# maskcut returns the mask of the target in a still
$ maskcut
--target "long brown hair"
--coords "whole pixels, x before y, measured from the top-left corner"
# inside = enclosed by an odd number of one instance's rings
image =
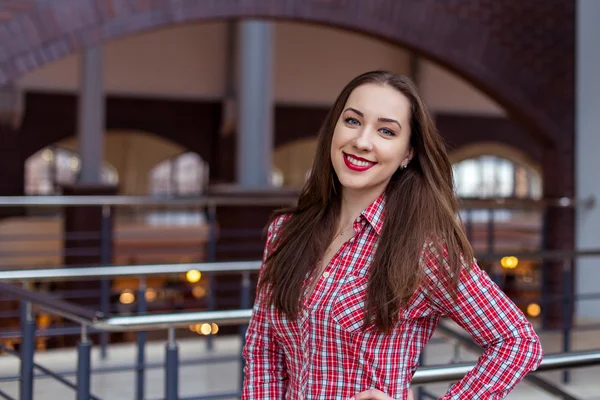
[[[393,326],[401,308],[406,307],[421,281],[419,258],[425,243],[432,239],[439,250],[438,255],[447,252],[448,263],[440,271],[443,281],[452,283],[451,291],[455,291],[461,265],[461,255],[466,260],[472,259],[473,251],[457,219],[458,205],[453,186],[452,167],[447,155],[445,145],[413,83],[409,78],[384,71],[371,71],[356,77],[344,87],[329,112],[319,132],[317,149],[310,175],[302,191],[296,206],[276,212],[274,218],[286,213],[290,216],[273,242],[259,282],[259,290],[269,287],[267,301],[292,320],[298,316],[305,277],[312,273],[333,237],[340,216],[341,200],[341,186],[331,163],[330,151],[334,129],[349,96],[354,89],[365,84],[378,84],[393,87],[405,96],[411,104],[410,141],[414,155],[407,168],[396,171],[385,190],[386,205],[384,224],[369,273],[366,303],[366,323],[373,322],[380,331],[389,332]]]

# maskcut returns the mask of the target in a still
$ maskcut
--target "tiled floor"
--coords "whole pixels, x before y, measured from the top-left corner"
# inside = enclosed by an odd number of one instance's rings
[[[239,355],[240,343],[235,337],[220,337],[214,341],[215,346],[211,353],[206,349],[205,338],[199,338],[179,341],[180,358],[184,362],[180,369],[180,393],[182,397],[236,390],[240,386],[239,362],[234,360],[221,363],[212,362],[202,365],[185,366],[185,360],[214,355],[229,355],[235,357]],[[131,371],[111,373],[99,373],[92,377],[92,393],[103,400],[135,399],[135,374]],[[573,370],[571,383],[563,387],[576,397],[587,400],[600,399],[600,366],[596,367]],[[98,348],[94,348],[92,363],[93,369],[117,365],[133,364],[136,358],[134,345],[113,345],[109,350],[108,360],[100,360]],[[62,350],[35,354],[36,362],[55,371],[63,371],[74,370],[77,356],[73,350]],[[75,397],[75,392],[52,379],[42,378],[36,380],[34,388],[34,399],[53,400],[71,399]],[[147,399],[164,398],[164,373],[161,367],[147,371],[145,388]],[[431,343],[426,350],[426,364],[447,364],[452,357],[454,351],[452,343]],[[573,350],[600,349],[600,333],[595,331],[573,333]],[[550,399],[554,398],[524,381],[507,397],[512,400],[539,399]],[[18,374],[19,365],[15,358],[0,355],[0,378]],[[542,333],[540,333],[546,354],[559,351],[561,338],[559,333]],[[154,342],[148,345],[146,353],[148,362],[162,362],[164,358],[164,342]],[[18,399],[18,382],[0,381],[0,390]],[[428,385],[427,390],[441,396],[447,388],[447,384]],[[560,382],[561,375],[559,371],[538,374],[554,382]],[[475,360],[477,355],[461,350],[461,357],[463,361]],[[75,381],[74,376],[67,376],[71,381]]]

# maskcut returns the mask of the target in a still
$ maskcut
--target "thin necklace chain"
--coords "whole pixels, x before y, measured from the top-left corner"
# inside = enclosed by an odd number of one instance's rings
[[[346,232],[353,228],[353,223],[351,226],[346,229],[342,231],[337,235],[335,236],[343,236],[345,232]]]
[[[353,228],[353,223],[350,227],[344,230],[335,236],[334,241],[339,237],[345,235],[343,234]],[[327,248],[325,252],[326,255],[331,249],[332,244],[333,246],[333,240],[332,242]],[[323,259],[319,260],[319,264],[322,265],[322,260]]]

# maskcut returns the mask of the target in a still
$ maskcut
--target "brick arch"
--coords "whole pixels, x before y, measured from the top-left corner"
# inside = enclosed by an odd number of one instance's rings
[[[245,0],[192,1],[170,0],[123,2],[84,0],[69,3],[68,8],[61,2],[38,2],[29,0],[20,2],[10,2],[0,8],[5,21],[0,26],[0,83],[4,83],[40,66],[91,45],[149,29],[202,20],[257,17],[295,20],[329,25],[362,32],[412,49],[438,62],[467,79],[492,97],[537,134],[559,140],[561,131],[573,129],[574,35],[574,0],[529,0],[518,2],[499,2],[495,0],[451,0],[446,2],[406,0],[375,0],[367,2],[360,0]]]

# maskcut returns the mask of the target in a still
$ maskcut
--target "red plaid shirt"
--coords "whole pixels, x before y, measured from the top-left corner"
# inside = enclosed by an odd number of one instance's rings
[[[301,316],[293,322],[271,307],[264,307],[264,292],[257,294],[243,352],[246,362],[242,399],[350,399],[353,395],[371,388],[379,389],[394,399],[406,399],[413,374],[417,369],[420,353],[431,337],[442,314],[447,315],[470,333],[484,351],[476,367],[461,380],[453,385],[442,399],[499,399],[505,397],[524,376],[540,364],[543,353],[537,335],[523,314],[475,263],[469,271],[465,268],[460,276],[458,297],[453,301],[449,292],[437,279],[439,267],[434,246],[425,246],[420,262],[428,282],[420,286],[406,309],[401,310],[401,315],[392,333],[384,336],[373,328],[362,330],[368,273],[383,223],[384,200],[383,195],[361,213],[354,223],[355,236],[344,244],[326,267],[309,298],[303,298]],[[268,229],[267,249],[287,218],[283,216],[274,221]],[[438,287],[434,292],[429,287]]]

